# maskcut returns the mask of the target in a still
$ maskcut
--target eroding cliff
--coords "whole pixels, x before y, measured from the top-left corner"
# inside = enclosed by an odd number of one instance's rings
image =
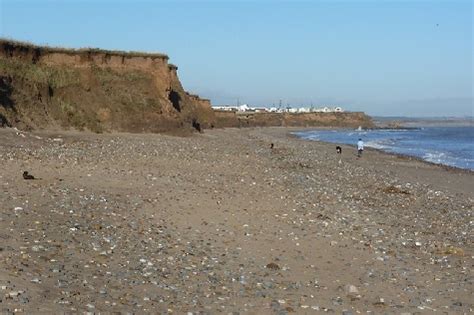
[[[215,124],[215,117],[209,101],[185,92],[178,78],[176,66],[168,63],[168,57],[163,54],[157,54],[86,49],[74,50],[36,46],[12,41],[0,40],[0,126],[13,126],[23,129],[50,128],[73,128],[97,131],[163,132],[177,130],[193,130],[198,126],[206,128]]]
[[[179,80],[176,66],[168,63],[168,56],[157,53],[150,53],[111,51],[96,49],[69,49],[45,47],[0,39],[0,127],[8,126],[23,129],[55,128],[59,129],[70,128],[99,132],[108,131],[151,132],[186,132],[215,127],[292,126],[373,127],[371,118],[362,113],[326,113],[286,114],[264,113],[256,114],[213,111],[209,100],[187,93]]]

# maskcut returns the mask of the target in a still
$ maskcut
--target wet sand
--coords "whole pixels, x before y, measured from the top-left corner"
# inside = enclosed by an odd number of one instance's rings
[[[473,223],[474,177],[472,172],[446,168],[413,159],[366,150],[362,158],[357,159],[355,148],[343,145],[343,155],[336,155],[334,145],[297,139],[288,135],[287,128],[217,129],[185,138],[151,134],[92,134],[72,132],[20,132],[10,129],[0,129],[0,241],[0,312],[52,313],[73,312],[193,313],[260,314],[367,313],[464,313],[473,310]],[[41,180],[25,181],[21,175],[25,169]]]

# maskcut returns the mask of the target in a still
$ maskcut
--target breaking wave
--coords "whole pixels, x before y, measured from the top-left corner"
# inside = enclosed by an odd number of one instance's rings
[[[294,133],[299,137],[310,140],[352,145],[355,147],[357,141],[360,137],[365,143],[365,146],[391,153],[403,154],[420,158],[429,162],[474,170],[474,127],[469,126],[465,127],[426,127],[418,129],[394,129],[372,130],[318,130],[298,132]]]

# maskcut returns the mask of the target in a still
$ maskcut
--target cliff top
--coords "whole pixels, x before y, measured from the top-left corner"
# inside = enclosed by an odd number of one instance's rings
[[[0,49],[5,51],[12,50],[35,50],[44,53],[54,53],[75,54],[79,55],[84,54],[105,54],[117,56],[134,57],[155,58],[159,58],[168,60],[169,58],[166,54],[158,53],[152,53],[132,51],[108,50],[96,48],[83,48],[77,49],[60,47],[40,46],[27,42],[18,41],[2,38],[0,38]]]

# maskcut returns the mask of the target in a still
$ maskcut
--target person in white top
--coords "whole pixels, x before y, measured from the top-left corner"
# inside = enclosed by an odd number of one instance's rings
[[[361,157],[362,155],[362,153],[364,149],[364,141],[363,143],[362,139],[359,138],[358,143],[357,141],[358,157]]]

